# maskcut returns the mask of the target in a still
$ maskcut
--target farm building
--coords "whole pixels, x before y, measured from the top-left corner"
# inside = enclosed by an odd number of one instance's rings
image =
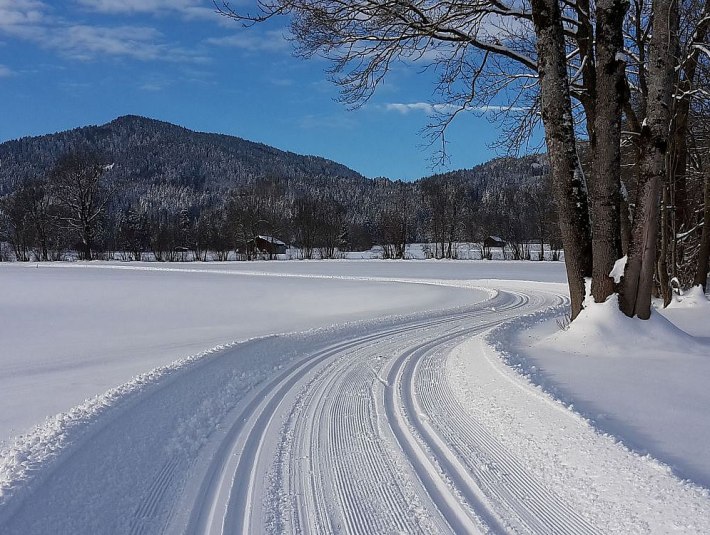
[[[489,236],[483,240],[483,248],[489,249],[494,247],[498,247],[503,248],[506,246],[506,242],[501,238],[497,236]]]
[[[270,236],[259,235],[248,241],[246,245],[247,253],[251,255],[262,253],[271,256],[281,254],[285,254],[286,252],[287,245],[282,241]]]

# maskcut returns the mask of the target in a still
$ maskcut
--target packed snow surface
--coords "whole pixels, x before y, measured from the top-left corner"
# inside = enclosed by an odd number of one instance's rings
[[[563,265],[556,263],[470,262],[362,262],[346,261],[187,265],[129,264],[0,266],[1,363],[13,373],[0,376],[6,434],[59,412],[28,433],[8,442],[0,458],[0,533],[99,533],[710,533],[710,495],[704,487],[681,479],[668,451],[649,449],[643,430],[666,416],[642,409],[659,385],[637,384],[616,396],[643,414],[609,413],[622,424],[611,430],[590,417],[583,402],[589,391],[577,368],[602,369],[607,361],[629,361],[616,369],[619,382],[629,386],[647,361],[667,361],[674,350],[691,358],[665,390],[688,403],[699,393],[690,376],[704,371],[708,342],[692,311],[704,305],[702,293],[668,311],[669,321],[653,314],[658,337],[647,344],[643,326],[622,324],[608,303],[587,308],[588,319],[563,332],[551,327],[566,305]],[[557,375],[545,354],[560,350],[578,362]],[[707,425],[707,416],[693,410],[681,414],[685,424]],[[695,324],[683,332],[671,322]]]
[[[265,271],[278,263],[249,263],[260,268],[253,276],[233,268],[234,263],[215,265],[185,264],[181,267],[159,265],[53,264],[0,264],[0,367],[0,442],[29,429],[47,417],[69,409],[85,399],[105,392],[148,370],[231,341],[265,335],[295,331],[387,315],[458,306],[482,297],[443,286],[401,284],[338,278],[264,277]]]
[[[592,421],[597,428],[620,438],[629,447],[642,454],[650,454],[666,463],[681,477],[710,488],[710,420],[707,413],[710,406],[710,325],[709,321],[710,303],[700,290],[692,290],[688,295],[679,298],[665,311],[654,310],[648,322],[627,318],[619,311],[616,296],[600,304],[587,301],[587,306],[567,330],[561,331],[555,321],[543,322],[528,330],[511,328],[515,342],[512,360],[530,373],[535,381]]]

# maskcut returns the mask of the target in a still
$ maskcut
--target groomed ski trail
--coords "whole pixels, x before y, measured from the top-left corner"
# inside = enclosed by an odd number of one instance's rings
[[[482,336],[507,320],[564,303],[562,296],[517,285],[471,307],[384,322],[363,323],[302,334],[267,337],[227,347],[140,388],[84,425],[75,442],[61,448],[56,456],[0,507],[0,532],[9,534],[58,533],[186,533],[190,534],[329,533],[559,533],[572,535],[602,533],[693,533],[710,532],[710,500],[706,491],[684,484],[657,463],[629,452],[611,438],[599,435],[584,421],[540,392],[487,352]],[[567,443],[590,443],[583,460],[568,452],[546,454],[545,448]],[[570,461],[582,462],[580,478]],[[487,402],[498,419],[487,417]],[[475,381],[468,382],[464,374],[474,374]],[[622,495],[624,504],[611,503]]]

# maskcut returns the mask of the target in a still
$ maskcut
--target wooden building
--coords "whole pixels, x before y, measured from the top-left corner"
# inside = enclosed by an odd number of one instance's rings
[[[286,254],[287,245],[282,241],[270,236],[259,235],[246,243],[247,253],[251,255],[266,254],[272,256],[282,254]]]

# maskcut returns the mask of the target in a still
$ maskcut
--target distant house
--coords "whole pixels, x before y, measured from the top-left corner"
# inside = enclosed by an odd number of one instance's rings
[[[501,238],[497,236],[489,236],[483,240],[483,248],[488,249],[495,247],[503,248],[506,246],[506,242]]]
[[[271,256],[281,254],[285,254],[287,246],[284,242],[270,236],[259,235],[248,241],[246,245],[247,253],[252,254],[257,254],[262,253]]]

